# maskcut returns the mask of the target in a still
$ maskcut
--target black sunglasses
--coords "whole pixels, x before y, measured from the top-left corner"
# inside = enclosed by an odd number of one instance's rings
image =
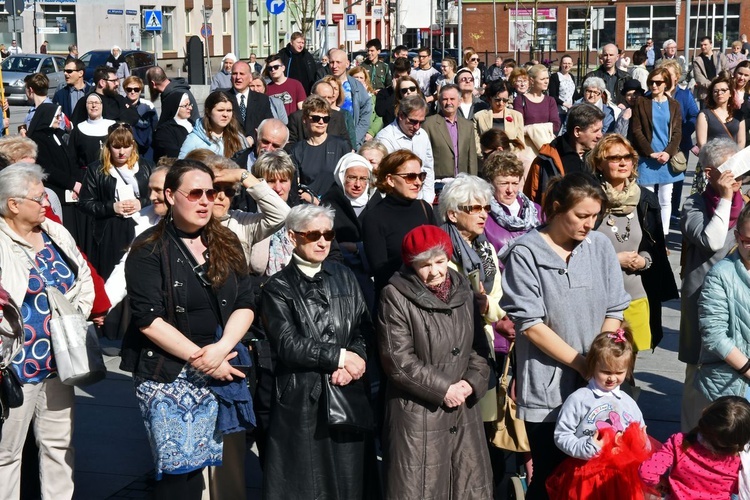
[[[413,126],[421,125],[427,120],[421,120],[409,118],[408,116],[402,115],[405,120]]]
[[[395,173],[390,175],[395,175],[401,177],[408,183],[413,184],[418,178],[422,182],[424,182],[426,178],[427,174],[426,172],[421,172],[419,173]]]
[[[63,69],[64,73],[69,74],[70,74],[77,71],[81,71],[83,70],[71,69]]]
[[[405,95],[409,93],[416,93],[417,91],[417,87],[415,86],[411,86],[409,87],[405,87],[400,89],[399,91],[401,95]]]
[[[330,116],[328,115],[309,115],[308,119],[312,122],[317,123],[322,123],[326,124],[330,122]]]
[[[331,229],[326,231],[317,231],[319,230],[305,232],[293,231],[294,233],[302,239],[308,242],[318,242],[322,236],[326,241],[332,241],[335,237],[335,231]]]
[[[209,202],[213,202],[215,199],[218,190],[212,189],[200,189],[196,188],[191,190],[187,192],[182,191],[178,189],[177,191],[186,196],[187,200],[191,202],[197,202],[202,198],[204,194]]]
[[[127,87],[126,86],[125,91],[129,93],[132,92],[136,92],[140,93],[141,91],[142,90],[138,87]]]
[[[110,125],[108,129],[108,133],[111,133],[121,127],[129,131],[133,130],[132,129],[131,125],[127,123],[123,122],[120,122]]]
[[[226,197],[230,198],[236,195],[237,191],[233,185],[214,185],[214,189],[218,195],[221,191]]]
[[[279,64],[276,65],[272,65],[268,66],[269,70],[273,71],[277,70],[283,66]]]

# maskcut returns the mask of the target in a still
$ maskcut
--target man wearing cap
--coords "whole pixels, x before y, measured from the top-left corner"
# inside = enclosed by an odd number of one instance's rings
[[[644,95],[644,91],[639,81],[634,79],[629,79],[625,81],[621,94],[624,98],[623,108],[616,121],[614,132],[627,138],[629,133],[630,120],[632,116],[632,108],[638,98]]]
[[[222,60],[222,69],[213,76],[210,85],[210,91],[212,92],[218,89],[227,89],[232,87],[231,76],[231,70],[234,63],[237,62],[237,57],[231,52],[226,54]]]

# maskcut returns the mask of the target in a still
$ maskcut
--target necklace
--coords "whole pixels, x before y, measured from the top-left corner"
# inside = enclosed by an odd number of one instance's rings
[[[202,235],[203,227],[197,231],[191,233],[187,232],[181,230],[175,226],[173,226],[176,234],[180,238],[188,243],[193,244],[197,241],[199,241]]]
[[[623,243],[629,240],[630,236],[631,222],[634,216],[634,211],[626,215],[627,222],[625,230],[622,235],[618,232],[619,230],[618,226],[616,225],[616,221],[610,212],[608,214],[608,218],[606,224],[610,226],[610,230],[614,233],[616,238],[619,243]]]

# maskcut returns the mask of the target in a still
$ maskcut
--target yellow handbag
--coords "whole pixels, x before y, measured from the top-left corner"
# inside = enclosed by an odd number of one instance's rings
[[[509,376],[510,356],[514,346],[514,342],[512,342],[505,360],[503,372],[497,392],[498,419],[494,423],[495,431],[491,441],[494,446],[501,449],[517,452],[525,452],[530,451],[529,443],[525,428],[524,422],[516,417],[516,404],[509,395]]]

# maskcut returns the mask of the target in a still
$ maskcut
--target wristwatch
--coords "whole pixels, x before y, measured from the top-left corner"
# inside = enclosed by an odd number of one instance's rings
[[[244,183],[245,180],[250,177],[250,173],[246,170],[242,172],[241,177],[241,183]]]

